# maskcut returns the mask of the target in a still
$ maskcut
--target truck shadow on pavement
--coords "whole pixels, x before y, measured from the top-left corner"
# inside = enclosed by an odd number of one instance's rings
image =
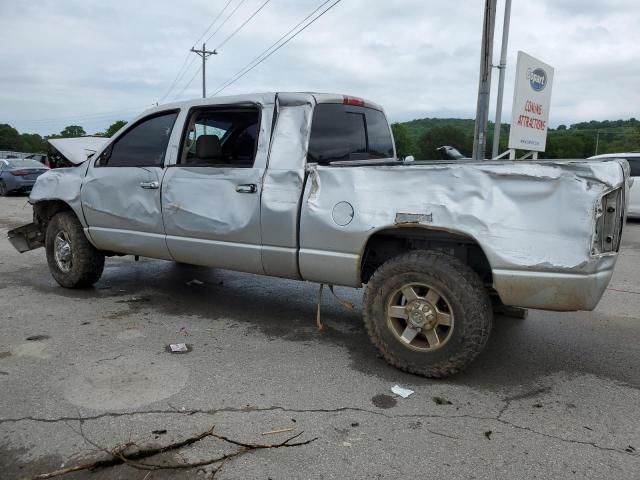
[[[98,302],[102,299],[114,299],[124,307],[121,311],[102,314],[102,321],[116,321],[142,311],[171,316],[196,316],[206,320],[224,321],[228,324],[243,324],[246,335],[261,334],[268,338],[278,338],[295,342],[323,342],[338,345],[348,350],[354,370],[390,381],[421,385],[435,382],[498,389],[508,386],[536,383],[540,378],[559,372],[571,375],[593,374],[630,385],[640,385],[640,373],[635,369],[634,344],[639,340],[636,331],[621,339],[619,333],[605,326],[616,319],[597,312],[564,314],[532,311],[526,320],[496,317],[492,335],[486,349],[467,370],[449,379],[436,381],[404,373],[386,364],[368,338],[361,317],[362,290],[337,288],[336,293],[354,304],[354,310],[345,309],[325,290],[321,312],[325,329],[320,332],[316,329],[317,284],[287,280],[144,259],[139,262],[119,258],[108,260],[104,275],[95,288],[86,290],[67,290],[58,286],[49,275],[46,266],[9,273],[0,287],[19,284],[46,294]],[[615,356],[607,356],[613,347],[617,351]]]

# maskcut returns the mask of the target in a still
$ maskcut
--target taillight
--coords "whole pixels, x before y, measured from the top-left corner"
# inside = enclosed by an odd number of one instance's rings
[[[623,189],[619,188],[606,194],[597,202],[595,212],[596,228],[592,244],[592,255],[596,255],[610,253],[619,251],[622,233],[624,214],[624,193]]]
[[[366,102],[362,99],[357,97],[345,96],[347,95],[343,96],[343,104],[347,105],[364,107]]]
[[[24,170],[17,170],[9,172],[14,176],[26,176],[30,174],[31,172]]]

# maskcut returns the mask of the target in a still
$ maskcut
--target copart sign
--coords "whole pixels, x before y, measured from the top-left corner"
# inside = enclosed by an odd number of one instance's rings
[[[550,66],[519,50],[518,55],[514,96],[512,111],[512,120],[508,148],[541,152],[545,150],[554,69]]]

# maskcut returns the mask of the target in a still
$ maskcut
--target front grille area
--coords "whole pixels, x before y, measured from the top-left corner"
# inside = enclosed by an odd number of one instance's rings
[[[592,249],[592,255],[596,255],[610,253],[619,251],[621,240],[624,215],[624,208],[623,189],[619,188],[610,192],[602,197],[600,201],[596,206],[596,229],[593,240]]]

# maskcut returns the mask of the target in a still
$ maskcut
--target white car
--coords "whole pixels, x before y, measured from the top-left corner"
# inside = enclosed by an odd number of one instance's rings
[[[630,175],[633,180],[634,178],[634,184],[630,190],[628,209],[628,217],[631,218],[640,219],[640,152],[630,152],[628,153],[619,153],[605,154],[589,157],[592,159],[606,159],[617,158],[626,159],[630,166]]]

